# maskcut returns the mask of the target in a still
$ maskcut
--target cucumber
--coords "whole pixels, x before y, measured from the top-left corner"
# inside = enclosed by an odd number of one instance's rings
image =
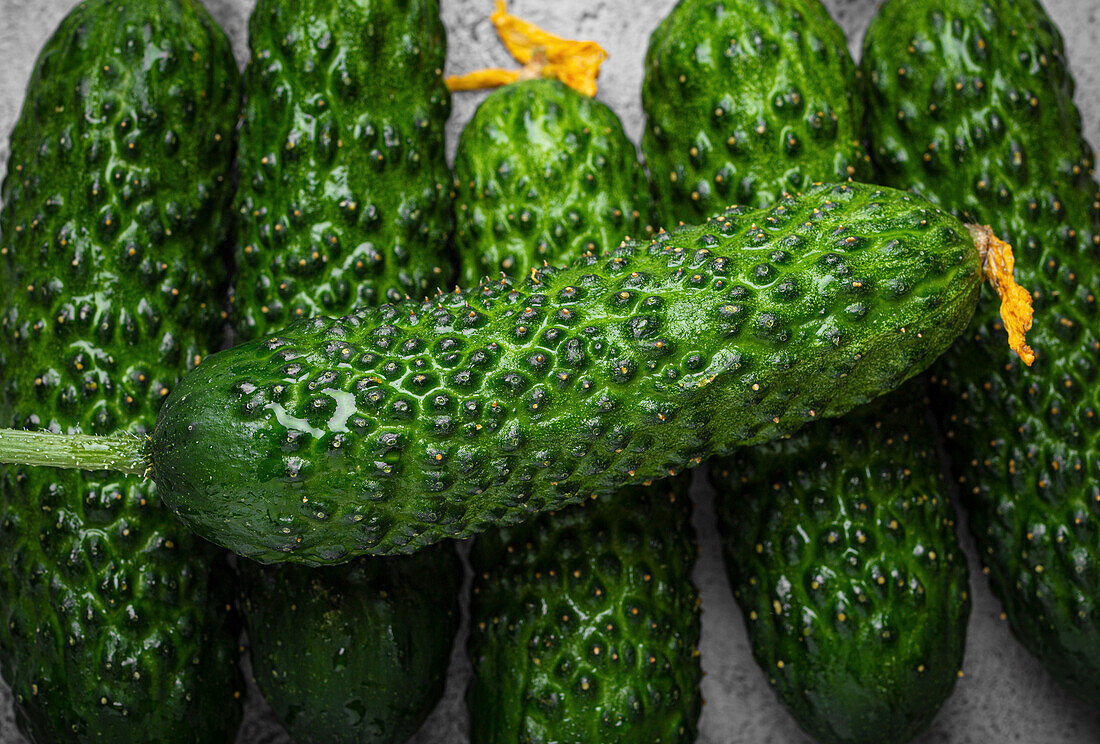
[[[619,744],[689,744],[695,741],[700,710],[699,603],[690,575],[696,556],[687,473],[658,484],[625,488],[611,496],[479,536],[471,556],[475,572],[468,652],[477,676],[468,693],[472,744],[513,744],[517,742],[615,742]]]
[[[445,537],[463,536],[628,483],[666,476],[715,452],[788,434],[809,419],[842,414],[925,368],[950,342],[972,314],[981,279],[979,251],[962,223],[911,195],[855,184],[819,188],[767,210],[732,209],[720,221],[586,257],[567,269],[545,267],[523,280],[487,280],[472,290],[358,312],[341,320],[319,318],[209,358],[169,397],[151,444],[152,473],[168,506],[202,535],[260,561],[341,562],[359,554],[410,551]]]
[[[1095,179],[1095,156],[1083,138],[1061,35],[1036,0],[892,1],[885,4],[867,32],[864,61],[875,157],[889,182],[911,188],[991,227],[1017,247],[1019,282],[1032,292],[1037,316],[1032,334],[1039,358],[1026,372],[1000,347],[1001,323],[994,306],[983,302],[966,335],[969,342],[953,350],[935,370],[937,409],[983,563],[1015,635],[1067,688],[1091,703],[1100,691],[1100,612],[1097,608],[1097,578],[1100,574],[1100,535],[1095,526],[1100,498],[1100,401],[1096,380],[1100,338],[1096,294],[1100,281],[1100,190]]]
[[[544,515],[516,527],[488,531],[477,540],[471,557],[475,578],[468,652],[475,673],[468,694],[472,744],[581,741],[650,744],[695,741],[701,707],[698,594],[690,579],[696,548],[686,474],[654,486],[626,488],[595,502]],[[505,86],[484,101],[460,139],[457,174],[467,162],[478,184],[497,184],[485,199],[457,212],[457,235],[471,234],[484,212],[519,215],[493,234],[509,251],[520,274],[539,259],[557,263],[585,252],[589,240],[604,244],[628,223],[640,228],[640,216],[652,210],[645,177],[613,111],[553,81],[534,81]],[[553,235],[528,229],[523,214],[565,217],[560,231]],[[467,250],[462,258],[466,272],[481,262],[477,251]],[[508,162],[506,178],[494,165]]]
[[[217,296],[219,245],[227,232],[240,77],[226,36],[200,3],[183,0],[89,1],[75,7],[44,46],[32,74],[21,115],[14,129],[0,221],[0,366],[3,370],[0,416],[3,425],[42,431],[126,436],[134,441],[152,431],[158,409],[179,378],[212,347],[223,323]],[[237,644],[224,558],[165,511],[150,480],[116,473],[54,471],[6,466],[0,469],[0,550],[6,565],[0,576],[0,671],[12,687],[18,728],[33,742],[228,742],[234,738],[241,715]]]
[[[727,570],[750,635],[754,657],[782,701],[804,730],[821,744],[893,744],[908,741],[927,728],[954,687],[963,659],[970,602],[967,566],[956,536],[956,518],[940,468],[930,424],[914,412],[923,397],[923,385],[913,383],[839,420],[814,423],[786,440],[743,450],[711,465]]]
[[[642,94],[647,120],[641,148],[651,173],[661,224],[695,223],[720,213],[729,203],[762,206],[775,203],[783,193],[805,190],[816,181],[870,180],[871,166],[862,141],[863,108],[856,83],[857,72],[842,31],[819,0],[681,0],[653,32],[647,50]]]
[[[655,222],[646,176],[617,116],[607,106],[550,78],[513,83],[493,92],[482,102],[462,133],[456,153],[455,178],[457,185],[455,245],[463,267],[462,274],[467,286],[475,285],[481,276],[522,276],[545,261],[568,264],[585,252],[613,244],[626,236],[645,237]]]
[[[444,251],[453,228],[452,177],[445,161],[444,128],[452,105],[442,74],[447,43],[437,0],[258,0],[249,22],[252,59],[246,71],[247,102],[244,109],[240,155],[241,187],[235,204],[238,214],[234,325],[241,339],[279,331],[290,322],[318,315],[341,316],[360,306],[423,297],[448,284],[452,275]]]
[[[200,535],[258,561],[344,562],[358,554],[408,552],[446,537],[462,537],[627,484],[668,476],[708,455],[790,434],[806,421],[843,414],[920,372],[948,346],[973,314],[982,279],[981,248],[991,240],[916,196],[859,184],[819,186],[768,209],[731,208],[717,221],[583,257],[567,268],[542,267],[524,280],[487,280],[469,291],[361,310],[342,319],[318,318],[212,356],[188,376],[167,400],[150,441],[39,436],[10,431],[0,432],[0,460],[74,467],[110,467],[151,474],[166,504]]]
[[[361,744],[401,744],[417,730],[441,697],[457,625],[461,568],[453,545],[440,546],[410,557],[361,559],[343,567],[324,570],[292,566],[262,567],[251,561],[239,560],[241,610],[246,623],[255,681],[280,722],[298,744],[349,742]],[[367,67],[383,72],[407,65],[408,81],[389,99],[374,97],[345,102],[363,118],[389,119],[402,131],[430,145],[424,152],[442,155],[442,120],[415,127],[416,118],[440,101],[434,67],[440,64],[445,45],[436,20],[428,18],[435,2],[387,2],[352,13],[353,2],[338,10],[334,3],[320,20],[316,14],[318,3],[259,2],[253,18],[253,48],[263,48],[272,39],[268,21],[275,11],[282,27],[309,29],[311,34],[333,33],[331,57],[358,60],[358,75]],[[412,176],[411,163],[393,164],[372,182],[373,192],[391,204],[415,204],[426,181]],[[437,256],[443,215],[451,214],[449,191],[435,202],[435,211],[421,214],[425,229],[406,233],[398,247],[412,256]],[[326,92],[325,75],[308,75],[298,68],[294,91],[300,102]],[[331,286],[325,272],[298,275],[297,291],[304,296],[324,296]],[[267,299],[244,291],[236,295],[237,311],[245,317],[264,318]],[[314,160],[295,163],[294,177],[304,183],[331,175],[325,163]],[[246,94],[256,110],[270,106],[260,74],[248,75]],[[286,225],[284,239],[292,244],[308,245],[315,225],[305,221]],[[366,276],[357,288],[385,296],[385,273]],[[355,32],[361,23],[374,24],[375,44],[362,50]],[[398,46],[432,51],[408,58],[387,57]],[[295,57],[304,67],[309,57]],[[379,226],[379,240],[388,240]]]
[[[401,744],[414,734],[442,696],[453,641],[458,625],[458,594],[462,581],[461,565],[452,543],[432,546],[414,555],[387,558],[365,557],[341,567],[313,568],[291,565],[264,567],[246,559],[239,562],[242,611],[246,620],[254,678],[279,720],[298,744],[330,744],[341,741],[362,744]]]
[[[712,465],[720,532],[730,580],[747,626],[755,659],[789,713],[816,741],[836,743],[905,742],[927,726],[951,691],[962,660],[969,603],[966,567],[953,532],[954,514],[935,460],[931,435],[911,386],[841,420],[810,425],[783,441],[740,450]],[[653,35],[647,69],[651,125],[646,143],[654,152],[650,160],[667,218],[714,208],[715,192],[691,179],[717,172],[713,182],[729,199],[770,202],[778,194],[819,178],[852,176],[867,179],[869,158],[858,136],[863,124],[857,76],[843,35],[818,0],[682,2]],[[878,584],[873,578],[888,565],[914,578],[915,587]],[[946,568],[927,568],[910,553],[915,545],[932,546]],[[715,104],[724,98],[740,104],[715,116]],[[688,189],[706,196],[689,200]]]

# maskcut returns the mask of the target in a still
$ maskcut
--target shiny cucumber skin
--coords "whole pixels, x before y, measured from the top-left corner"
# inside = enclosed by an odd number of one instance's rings
[[[630,483],[665,477],[710,455],[789,434],[809,420],[843,414],[923,370],[949,345],[971,317],[982,281],[978,251],[962,223],[914,196],[855,183],[816,188],[767,210],[731,209],[718,221],[586,256],[568,268],[544,267],[521,281],[504,278],[424,301],[364,309],[342,319],[318,318],[210,357],[169,397],[150,443],[151,472],[167,504],[199,534],[259,561],[343,562],[359,554],[411,551],[442,538],[465,536]]]
[[[218,246],[226,232],[240,80],[227,38],[200,3],[175,0],[91,1],[78,5],[62,22],[39,55],[14,132],[0,218],[0,367],[3,384],[0,418],[5,426],[86,434],[149,433],[168,390],[211,347],[222,326],[217,290]],[[13,689],[17,726],[31,742],[150,742],[206,744],[233,740],[241,716],[240,679],[228,576],[220,553],[186,529],[161,503],[151,482],[140,477],[2,466],[0,470],[0,551],[6,564],[0,575],[0,670]]]
[[[595,742],[602,744],[691,744],[698,734],[701,671],[698,650],[700,627],[698,595],[689,578],[697,554],[688,491],[690,477],[687,473],[657,484],[624,488],[612,495],[479,536],[470,559],[475,571],[468,652],[477,677],[468,692],[472,744]]]
[[[690,579],[696,551],[688,490],[689,474],[650,486],[634,487],[505,529],[488,531],[479,538],[471,555],[475,578],[468,652],[475,673],[467,694],[472,744],[581,741],[650,744],[695,742],[701,706],[698,593]],[[495,234],[520,257],[519,273],[526,273],[526,261],[560,263],[583,252],[588,241],[613,237],[626,220],[636,223],[653,205],[634,149],[613,111],[557,83],[535,82],[508,86],[486,99],[462,135],[456,177],[461,177],[463,157],[481,169],[482,182],[494,183],[497,163],[508,163],[507,177],[479,209],[513,210],[522,217]],[[545,215],[566,210],[579,217],[554,240],[526,228],[523,213]],[[462,266],[468,270],[480,263],[477,253],[465,252]],[[467,216],[459,203],[458,235]],[[509,139],[481,134],[511,131]],[[520,198],[526,186],[532,187],[529,201]],[[625,173],[628,183],[616,182]]]
[[[803,191],[817,181],[870,180],[871,166],[863,145],[863,109],[856,82],[856,72],[843,32],[818,0],[681,0],[651,35],[646,57],[642,99],[647,118],[641,148],[652,177],[661,223],[666,228],[684,222],[693,224],[720,213],[729,204],[764,206],[775,202],[785,192]]]
[[[296,744],[402,744],[418,729],[442,695],[458,621],[458,594],[462,581],[462,567],[452,542],[431,546],[411,556],[365,557],[339,567],[313,568],[291,565],[263,566],[247,560],[240,561],[241,607],[246,620],[255,681]]]
[[[1094,176],[1095,156],[1084,140],[1061,36],[1037,1],[951,0],[935,4],[887,2],[866,36],[865,71],[876,159],[891,183],[912,188],[985,224],[1016,246],[1016,280],[1032,292],[1036,314],[1030,340],[1039,357],[1027,370],[1004,349],[996,306],[983,300],[966,339],[935,368],[939,415],[982,559],[1016,637],[1069,689],[1091,702],[1100,691],[1100,421],[1097,379],[1100,339],[1096,294],[1100,279],[1100,192]]]
[[[922,410],[923,385],[915,382],[836,421],[818,422],[781,441],[742,450],[711,465],[727,570],[750,635],[754,657],[783,702],[803,729],[821,744],[901,744],[926,729],[952,690],[962,664],[970,605],[968,570],[956,534],[956,517],[938,461],[931,425],[913,412]]]
[[[646,176],[616,114],[604,104],[578,92],[551,78],[512,83],[493,92],[483,101],[463,131],[457,149],[455,167],[457,189],[455,242],[466,287],[475,285],[482,276],[495,277],[502,273],[521,277],[547,260],[560,265],[572,262],[586,252],[616,243],[626,237],[642,238],[651,234],[655,219]]]
[[[239,160],[242,183],[235,204],[238,218],[234,324],[240,339],[264,336],[300,319],[321,315],[341,316],[360,306],[423,297],[449,285],[452,273],[445,250],[453,228],[452,178],[444,156],[444,128],[452,103],[442,77],[446,43],[437,0],[258,0],[250,19],[251,61],[245,73],[246,94]]]

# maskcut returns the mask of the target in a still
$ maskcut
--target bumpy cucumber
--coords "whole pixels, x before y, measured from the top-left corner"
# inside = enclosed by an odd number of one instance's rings
[[[472,744],[581,741],[650,744],[695,741],[701,705],[697,593],[689,578],[696,552],[685,476],[658,485],[628,488],[603,499],[512,528],[488,531],[478,542],[472,557],[476,577],[469,649],[475,675],[468,694]],[[521,215],[520,221],[507,221],[493,234],[513,251],[522,274],[530,263],[580,256],[589,240],[605,245],[627,222],[636,225],[651,206],[645,176],[614,112],[555,82],[537,81],[509,86],[490,96],[467,127],[460,144],[458,174],[464,157],[483,183],[499,183],[483,203],[458,212],[459,237],[471,211],[490,209]],[[557,237],[526,229],[524,210],[540,215],[576,215],[576,220],[564,220]],[[479,255],[470,250],[462,257],[465,270],[480,264]],[[497,177],[496,163],[508,163],[507,178]]]
[[[644,237],[655,221],[646,176],[617,116],[606,106],[550,78],[514,83],[489,94],[463,132],[456,152],[457,216],[455,240],[465,282],[471,287],[483,276],[496,277],[501,271],[519,277],[548,260],[558,263],[570,263],[585,252],[616,243],[627,236]]]
[[[181,0],[91,1],[79,5],[66,17],[40,53],[12,139],[0,221],[0,366],[3,378],[0,418],[4,425],[38,430],[143,436],[152,431],[157,411],[179,377],[205,353],[222,325],[213,272],[222,263],[216,249],[225,234],[239,97],[239,76],[228,40],[200,3]],[[35,742],[228,742],[234,737],[241,714],[236,640],[220,556],[164,509],[151,482],[115,473],[85,473],[3,466],[0,486],[0,670],[13,689],[18,727]]]
[[[243,339],[276,331],[293,321],[318,315],[340,316],[359,306],[428,295],[449,284],[451,271],[444,252],[453,224],[452,179],[444,158],[444,128],[451,102],[442,77],[446,43],[437,0],[259,0],[249,22],[252,59],[246,72],[247,97],[241,139],[236,292],[238,333]]]
[[[318,318],[208,358],[169,397],[149,445],[150,472],[167,504],[200,534],[260,561],[341,562],[359,554],[409,551],[448,536],[463,536],[628,484],[667,476],[716,452],[789,434],[809,420],[843,414],[924,369],[957,335],[972,315],[982,279],[978,247],[962,223],[916,196],[857,184],[816,188],[764,210],[730,209],[718,221],[585,257],[566,269],[544,267],[521,281],[505,278],[424,301],[364,309],[342,319]]]
[[[821,743],[895,744],[907,741],[926,728],[951,692],[962,662],[970,603],[966,563],[955,534],[955,516],[940,469],[930,426],[912,414],[923,396],[920,386],[913,384],[838,421],[817,423],[782,441],[740,450],[734,457],[712,464],[726,565],[751,638],[754,656],[788,709],[807,732]]]
[[[701,673],[697,648],[700,632],[697,594],[689,579],[696,553],[687,488],[690,478],[682,476],[651,486],[625,488],[612,496],[479,536],[471,558],[475,571],[469,652],[477,678],[468,695],[471,718],[471,741],[475,744],[594,742],[685,744],[695,741],[701,702],[699,687]]]
[[[994,305],[984,303],[967,333],[969,342],[947,356],[937,372],[940,406],[949,449],[984,562],[1016,635],[1067,687],[1091,702],[1100,690],[1100,611],[1097,607],[1097,578],[1100,573],[1100,534],[1095,527],[1100,499],[1100,394],[1096,382],[1100,344],[1096,291],[1100,283],[1100,194],[1094,176],[1095,156],[1083,139],[1060,35],[1036,0],[947,0],[935,3],[892,0],[884,6],[868,32],[864,54],[875,156],[890,181],[916,190],[992,227],[1016,246],[1018,281],[1032,292],[1037,313],[1032,337],[1039,359],[1025,372],[999,343],[1001,325]]]
[[[429,547],[413,556],[362,558],[345,566],[326,568],[291,566],[263,567],[248,560],[240,563],[242,607],[247,623],[255,680],[278,717],[298,744],[316,744],[347,741],[362,744],[401,744],[417,730],[442,694],[458,619],[457,593],[461,585],[461,565],[451,542]]]
[[[815,181],[870,180],[870,163],[862,146],[863,112],[856,82],[856,71],[842,31],[818,0],[682,0],[652,33],[646,58],[642,101],[648,118],[641,147],[653,178],[661,224],[694,223],[717,214],[729,204],[767,205],[775,202],[784,191],[802,191]]]
[[[754,656],[794,719],[818,741],[839,744],[897,743],[907,741],[927,726],[951,691],[962,659],[969,608],[967,571],[953,531],[954,515],[938,466],[919,388],[908,386],[868,410],[862,409],[837,422],[810,425],[783,442],[738,450],[734,457],[714,464],[718,510],[727,568],[752,640]],[[774,136],[737,150],[737,172],[743,183],[767,187],[758,198],[773,198],[767,191],[795,187],[782,181],[784,157],[801,159],[786,175],[797,183],[822,177],[844,163],[866,164],[866,153],[855,137],[862,115],[855,75],[841,35],[831,21],[815,26],[827,41],[809,36],[810,44],[829,45],[840,64],[834,71],[804,70],[797,85],[797,101],[845,102],[832,110],[834,129],[848,136],[821,139],[809,153],[785,151]],[[787,74],[805,64],[794,46],[809,38],[787,15],[826,14],[818,0],[773,4],[770,16],[754,2],[748,13],[724,21],[742,28],[784,29],[777,48],[741,59],[756,75],[723,81],[723,91],[768,107],[767,93],[759,90],[759,80]],[[866,167],[852,168],[851,175],[866,176]],[[928,554],[940,561],[926,568]],[[696,3],[695,14],[710,11]],[[666,58],[670,41],[662,38]]]
[[[248,560],[240,561],[242,609],[249,633],[249,652],[258,685],[280,721],[298,744],[352,742],[359,744],[400,744],[412,735],[441,698],[457,623],[457,597],[461,582],[459,563],[452,545],[426,550],[412,557],[363,559],[338,569],[316,570],[284,566],[263,568]],[[426,144],[425,155],[441,156],[433,170],[442,173],[442,121],[416,125],[418,110],[440,95],[436,73],[443,47],[437,21],[425,18],[388,17],[372,30],[379,36],[368,49],[344,49],[358,61],[357,74],[407,64],[409,77],[391,99],[375,96],[346,102],[364,118],[391,118],[398,129]],[[391,163],[381,174],[361,174],[389,204],[415,204],[428,180],[410,176],[412,164]],[[416,257],[440,255],[441,215],[450,215],[450,191],[436,197],[435,210],[419,215],[425,228],[404,233],[398,249]],[[278,6],[283,24],[300,28],[316,22],[314,3],[283,3]],[[296,289],[302,295],[324,297],[331,287],[327,272],[300,273]],[[270,309],[261,294],[242,292],[235,297],[241,317],[263,317]],[[303,101],[326,93],[326,75],[301,75],[294,89]],[[378,19],[345,17],[333,3],[322,28],[351,30]],[[292,244],[309,245],[316,225],[305,221],[286,224],[284,239]],[[358,277],[358,291],[385,295],[387,277],[384,272]],[[325,164],[315,160],[297,164],[296,177],[306,180],[328,174]],[[271,3],[258,4],[253,27],[265,40]],[[435,51],[406,59],[387,57],[396,46]],[[406,13],[411,3],[388,1],[372,12]],[[435,2],[412,2],[415,12],[431,13]],[[337,35],[340,44],[359,44],[352,36]],[[430,161],[419,173],[431,177],[433,169]],[[385,240],[389,226],[378,229],[379,240]],[[382,81],[370,80],[368,86],[380,86]]]

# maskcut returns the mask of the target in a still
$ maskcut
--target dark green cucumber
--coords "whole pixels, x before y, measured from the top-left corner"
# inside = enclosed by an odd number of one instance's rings
[[[152,431],[157,411],[182,374],[209,350],[222,324],[215,286],[219,243],[225,235],[239,98],[239,76],[228,40],[201,4],[184,0],[88,1],[71,11],[41,51],[14,131],[0,217],[0,366],[3,382],[0,418],[5,426],[59,432],[142,436]],[[164,509],[151,482],[115,473],[85,473],[3,466],[0,486],[0,670],[13,689],[18,727],[35,742],[229,742],[241,717],[236,643],[222,558]]]
[[[437,0],[258,0],[250,21],[251,60],[245,78],[247,95],[241,139],[241,188],[236,203],[239,222],[235,289],[237,333],[244,339],[280,330],[290,322],[318,315],[340,316],[359,306],[423,297],[449,284],[451,273],[444,252],[453,225],[452,178],[445,161],[444,130],[451,102],[442,77],[446,43]]]
[[[902,390],[834,422],[817,422],[786,440],[739,451],[733,457],[711,464],[727,569],[746,622],[756,660],[795,719],[816,740],[823,743],[894,744],[907,741],[926,728],[952,690],[962,662],[970,603],[967,567],[955,533],[955,514],[941,473],[930,426],[912,413],[924,392],[912,382]]]
[[[460,566],[452,545],[429,549],[411,557],[362,559],[339,569],[313,570],[295,567],[261,567],[249,560],[240,561],[242,610],[249,632],[249,651],[257,684],[282,724],[298,744],[350,742],[361,744],[400,744],[412,735],[441,698],[458,620],[457,597],[461,582]],[[332,3],[320,29],[345,29],[335,43],[352,46],[335,53],[357,59],[356,75],[365,76],[368,68],[392,73],[405,64],[408,76],[392,99],[376,95],[344,102],[365,119],[391,120],[396,132],[415,137],[432,158],[418,174],[411,163],[392,163],[379,175],[372,171],[359,175],[386,204],[416,204],[428,179],[445,170],[442,160],[442,121],[416,122],[430,101],[443,102],[435,69],[442,64],[443,41],[437,22],[428,18],[436,3],[386,2],[355,19]],[[434,210],[420,215],[426,229],[405,232],[397,248],[412,257],[439,256],[444,215],[451,214],[451,193],[435,197]],[[298,17],[292,3],[279,3],[282,25],[300,27],[316,23],[316,3],[302,3]],[[296,289],[303,296],[322,296],[331,289],[329,273],[320,271],[298,275]],[[327,76],[302,74],[295,82],[295,94],[304,101],[326,93]],[[270,309],[262,294],[242,292],[236,296],[240,316],[262,318]],[[253,20],[254,46],[270,38],[269,20],[273,3],[260,3]],[[286,224],[284,239],[292,244],[309,245],[315,224],[304,221]],[[385,271],[357,278],[358,291],[383,297],[389,280]],[[362,50],[353,31],[362,24],[375,24],[376,43]],[[435,51],[407,58],[388,57],[397,46]],[[315,162],[300,164],[295,176],[308,189],[309,167],[318,168]],[[379,13],[406,13],[411,8],[425,17],[386,17],[378,25]],[[385,242],[390,224],[377,229],[376,239]],[[393,81],[368,80],[369,91]],[[427,114],[446,117],[445,108]]]
[[[909,740],[928,725],[951,692],[962,658],[969,607],[967,571],[953,530],[954,516],[938,466],[919,388],[910,385],[869,409],[860,409],[839,421],[808,426],[783,442],[738,450],[734,457],[714,464],[718,511],[727,569],[752,640],[754,656],[794,719],[818,741],[836,744],[898,743]],[[737,172],[743,183],[766,184],[773,192],[818,178],[845,163],[866,163],[866,153],[854,136],[863,122],[856,80],[842,37],[831,20],[814,28],[824,29],[836,59],[844,63],[832,74],[803,68],[797,88],[797,101],[847,102],[832,112],[835,130],[849,135],[823,140],[789,172],[796,181],[776,185],[784,151],[776,144],[738,149]],[[758,83],[806,66],[793,44],[826,44],[811,37],[787,15],[826,14],[818,0],[758,7],[725,22],[742,28],[773,29],[785,43],[751,58],[755,74],[746,81],[736,77],[722,83],[727,94],[767,107],[769,94]],[[948,567],[924,567],[925,555],[913,558],[914,545],[929,551]],[[885,568],[897,574],[874,580]],[[662,38],[665,56],[671,42]]]
[[[507,274],[520,277],[547,260],[560,264],[572,262],[584,252],[612,245],[627,236],[644,237],[655,221],[646,176],[617,116],[607,106],[564,85],[557,80],[541,79],[510,84],[488,95],[463,131],[457,150],[455,168],[457,191],[455,241],[467,287],[476,284],[480,277]]]
[[[442,694],[458,619],[457,595],[462,582],[461,565],[452,543],[429,547],[415,555],[388,558],[366,557],[341,567],[313,568],[287,565],[266,568],[245,559],[240,562],[242,609],[247,622],[254,677],[268,702],[297,744],[328,744],[345,741],[363,744],[401,744],[417,730]]]
[[[1097,604],[1100,575],[1100,395],[1097,381],[1100,335],[1096,296],[1100,281],[1100,192],[1094,177],[1095,157],[1082,135],[1061,36],[1038,2],[1031,0],[945,0],[936,3],[893,0],[884,6],[867,33],[864,55],[876,159],[891,182],[910,187],[991,227],[1016,247],[1018,282],[1032,292],[1037,317],[1030,336],[1039,358],[1027,371],[1004,349],[996,306],[984,302],[967,333],[970,342],[949,353],[936,373],[941,420],[983,560],[1015,634],[1066,687],[1092,702],[1100,690],[1100,609]]]
[[[652,33],[646,57],[642,99],[647,121],[641,149],[652,174],[660,219],[665,226],[703,221],[731,204],[765,205],[774,203],[784,191],[797,192],[817,181],[870,180],[870,164],[862,143],[863,113],[856,83],[856,72],[843,32],[818,0],[682,0]]]
[[[696,553],[686,475],[651,486],[626,488],[613,495],[513,527],[488,532],[477,539],[471,559],[475,570],[469,652],[477,678],[468,695],[471,718],[471,741],[475,744],[602,742],[662,744],[695,742],[700,708],[699,620],[698,595],[689,579]]]
[[[479,540],[472,556],[476,576],[469,651],[475,673],[468,695],[472,744],[514,744],[518,742],[607,742],[650,744],[695,741],[701,704],[697,594],[690,577],[696,550],[685,476],[662,485],[628,488],[595,503],[544,516],[518,527],[490,531]],[[493,236],[515,256],[515,273],[526,274],[531,264],[577,257],[591,247],[617,241],[625,223],[637,230],[652,207],[644,174],[615,114],[604,106],[553,81],[535,81],[506,87],[488,97],[462,135],[456,174],[471,171],[489,194],[458,211],[458,235],[491,210],[503,221]],[[544,222],[550,214],[560,225],[556,235],[527,228],[527,213]],[[480,252],[468,249],[462,257],[467,275],[480,264]]]
[[[818,187],[766,210],[731,209],[718,221],[588,256],[566,269],[543,267],[521,281],[505,278],[428,300],[364,309],[342,319],[318,318],[212,356],[169,397],[150,444],[151,472],[169,506],[202,535],[260,561],[342,562],[358,554],[410,551],[445,537],[467,535],[631,483],[666,476],[709,455],[791,433],[807,421],[842,414],[921,371],[948,346],[973,313],[981,281],[980,253],[963,224],[915,196],[858,184]]]

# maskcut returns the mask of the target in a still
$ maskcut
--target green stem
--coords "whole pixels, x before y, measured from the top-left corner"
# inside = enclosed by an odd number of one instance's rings
[[[150,466],[144,441],[134,436],[94,436],[75,434],[59,434],[8,429],[0,429],[0,463],[87,470],[109,470],[144,476]]]

